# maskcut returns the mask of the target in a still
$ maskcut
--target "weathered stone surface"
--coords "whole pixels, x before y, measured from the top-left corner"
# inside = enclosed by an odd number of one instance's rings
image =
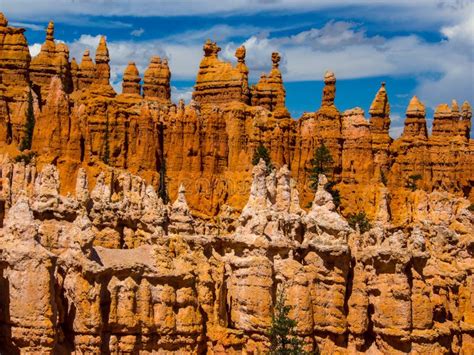
[[[208,40],[203,47],[204,53],[204,58],[202,59],[196,80],[195,90],[193,93],[193,99],[202,104],[210,103],[215,104],[237,101],[248,103],[249,99],[248,76],[248,69],[245,64],[245,48],[241,47],[236,52],[236,57],[239,63],[234,68],[231,63],[223,62],[218,58],[218,54],[221,49],[216,43]]]
[[[149,66],[144,74],[143,94],[145,98],[149,98],[154,100],[158,100],[165,104],[170,104],[171,92],[170,86],[171,72],[170,72],[167,59],[162,59],[158,56],[156,56],[151,58]]]
[[[0,229],[0,282],[2,286],[0,301],[0,346],[8,352],[124,352],[225,353],[266,351],[273,304],[277,290],[283,288],[292,307],[290,315],[298,320],[298,336],[305,340],[307,349],[346,354],[360,352],[399,353],[434,353],[469,352],[473,345],[469,336],[472,329],[472,238],[474,231],[474,217],[467,209],[469,201],[445,193],[413,192],[418,202],[413,211],[410,228],[394,230],[384,219],[363,235],[351,229],[345,219],[337,213],[330,194],[323,189],[328,180],[321,176],[311,210],[308,214],[299,207],[297,192],[285,167],[268,175],[263,161],[255,167],[249,200],[233,232],[197,234],[182,190],[173,206],[163,205],[152,188],[139,178],[125,173],[108,178],[102,173],[90,194],[84,169],[78,174],[76,196],[61,196],[58,169],[48,164],[36,175],[33,167],[4,160],[1,165],[2,172],[12,171],[18,176],[35,176],[18,185],[19,179],[2,181],[2,187],[12,203]]]

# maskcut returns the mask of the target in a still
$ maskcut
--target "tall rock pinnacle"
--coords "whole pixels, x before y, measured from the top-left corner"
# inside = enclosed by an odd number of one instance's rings
[[[370,119],[370,129],[372,136],[372,146],[375,156],[375,161],[385,170],[388,164],[388,158],[389,148],[392,141],[389,135],[390,123],[390,107],[386,90],[385,83],[383,82],[374,99],[370,107],[369,112],[371,116]]]
[[[140,83],[141,79],[137,68],[134,62],[129,62],[125,70],[123,75],[122,92],[124,94],[133,94],[140,95],[140,89],[141,91]]]
[[[335,97],[336,91],[336,78],[334,73],[330,71],[325,72],[324,80],[325,86],[323,90],[323,94],[321,107],[322,106],[334,106]]]
[[[107,46],[106,39],[103,35],[100,40],[99,44],[96,50],[95,60],[96,64],[97,79],[96,83],[100,85],[109,85],[110,77],[110,67],[109,63],[110,61],[109,52]]]
[[[162,60],[159,56],[152,57],[149,65],[147,69],[144,74],[143,95],[148,98],[152,98],[160,101],[164,103],[170,103],[171,94],[170,85],[171,73],[166,59]]]
[[[404,129],[403,134],[404,137],[417,137],[428,138],[426,120],[426,110],[424,104],[420,102],[416,95],[410,101],[406,113],[406,117]]]

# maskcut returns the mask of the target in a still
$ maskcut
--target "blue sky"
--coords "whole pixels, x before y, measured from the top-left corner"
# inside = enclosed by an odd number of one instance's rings
[[[232,61],[235,48],[243,44],[247,47],[247,63],[251,71],[251,81],[256,81],[261,72],[270,70],[270,53],[277,49],[282,55],[282,70],[287,92],[287,106],[295,119],[306,111],[315,111],[320,105],[322,85],[321,79],[327,69],[334,71],[338,80],[336,104],[341,111],[358,105],[367,111],[381,81],[386,81],[392,112],[392,134],[395,138],[402,130],[405,109],[411,96],[418,95],[428,108],[428,116],[432,117],[433,109],[437,104],[455,99],[461,103],[465,100],[474,102],[474,17],[473,0],[274,0],[203,0],[199,1],[169,0],[54,0],[0,0],[0,8],[13,26],[25,27],[32,54],[36,54],[44,40],[44,29],[50,18],[56,22],[56,39],[68,43],[72,55],[80,60],[83,51],[88,47],[93,52],[101,35],[106,35],[112,59],[112,79],[114,87],[120,88],[121,74],[129,60],[135,61],[142,74],[151,56],[157,54],[169,58],[172,74],[173,99],[185,98],[189,101],[202,52],[202,44],[208,38],[216,40],[222,49],[220,57]]]

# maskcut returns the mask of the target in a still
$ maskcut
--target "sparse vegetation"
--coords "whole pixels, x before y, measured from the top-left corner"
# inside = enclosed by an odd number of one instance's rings
[[[417,190],[418,186],[417,185],[417,181],[421,180],[422,178],[423,177],[419,174],[409,175],[408,180],[406,186],[408,188],[412,191],[413,191]]]
[[[371,226],[369,221],[364,211],[363,211],[354,215],[350,215],[348,218],[348,222],[351,227],[351,228],[356,229],[356,226],[359,226],[360,233],[364,233],[370,230]]]
[[[169,202],[169,197],[167,189],[166,178],[166,167],[165,162],[163,159],[162,162],[159,173],[160,173],[160,181],[158,193],[159,197],[161,198],[163,203],[166,204]]]
[[[317,190],[318,183],[320,174],[328,175],[332,170],[334,162],[329,150],[326,146],[322,143],[315,151],[313,159],[311,161],[311,168],[309,169],[310,175],[309,177],[311,184],[310,186],[313,191]],[[335,187],[336,183],[334,180],[330,180],[325,186],[325,189],[332,195],[334,203],[337,209],[341,203],[340,199],[340,195],[339,191]]]
[[[329,150],[323,142],[315,151],[313,159],[311,161],[311,168],[309,169],[310,175],[311,187],[314,191],[317,189],[319,177],[320,174],[328,175],[332,170],[334,162]]]
[[[33,137],[33,134],[35,123],[34,109],[33,102],[33,97],[31,88],[28,93],[28,103],[26,115],[26,121],[24,129],[24,135],[21,142],[19,147],[20,151],[31,149]]]
[[[384,186],[387,186],[388,181],[385,173],[383,170],[380,170],[380,175],[381,181]]]
[[[274,168],[274,167],[271,161],[271,159],[268,151],[267,148],[260,144],[256,149],[253,156],[252,160],[252,164],[255,166],[259,163],[260,159],[264,160],[266,165],[267,171],[269,174]]]
[[[23,163],[28,164],[36,157],[36,153],[34,152],[30,152],[26,153],[22,153],[16,156],[14,160],[16,161],[14,162],[25,162]]]
[[[303,347],[303,342],[296,335],[297,322],[289,317],[289,313],[292,307],[285,305],[285,294],[283,289],[278,293],[272,318],[272,322],[269,334],[271,344],[270,349],[270,354],[275,355],[280,355],[305,354]]]

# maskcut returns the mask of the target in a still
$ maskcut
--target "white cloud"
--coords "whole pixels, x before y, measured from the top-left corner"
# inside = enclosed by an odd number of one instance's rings
[[[41,44],[37,43],[31,45],[29,45],[29,49],[31,57],[36,57],[34,56],[38,55],[41,50]]]
[[[136,29],[132,31],[131,32],[130,34],[135,37],[139,37],[142,36],[145,31],[143,28],[139,28],[141,29]]]
[[[21,22],[17,22],[13,21],[15,22],[10,22],[9,25],[15,27],[19,27],[29,29],[33,31],[45,31],[46,27],[44,26],[31,23]]]
[[[191,87],[186,87],[178,88],[172,85],[171,90],[171,96],[172,102],[177,103],[182,99],[184,100],[186,104],[190,102],[192,98],[192,94],[195,88]]]

